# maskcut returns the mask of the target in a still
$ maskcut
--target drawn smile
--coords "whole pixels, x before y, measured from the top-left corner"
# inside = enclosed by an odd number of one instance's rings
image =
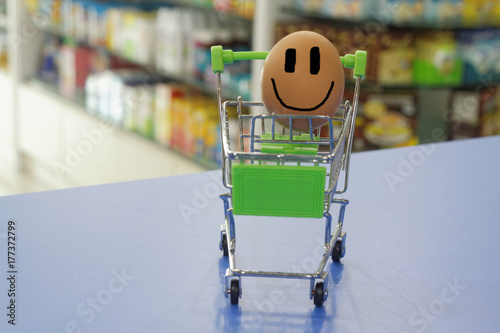
[[[280,96],[277,89],[275,81],[272,77],[271,79],[275,95],[281,105],[288,109],[296,111],[313,111],[321,107],[328,99],[329,98],[334,86],[334,81],[332,81],[329,89],[325,97],[320,103],[313,107],[309,108],[301,108],[290,106],[285,103],[284,102]]]

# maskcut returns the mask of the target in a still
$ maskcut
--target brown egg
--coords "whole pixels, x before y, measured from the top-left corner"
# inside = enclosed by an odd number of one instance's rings
[[[307,31],[299,31],[282,38],[270,51],[264,63],[261,79],[262,94],[263,102],[269,113],[300,115],[324,115],[333,116],[342,100],[344,89],[344,72],[340,57],[336,49],[330,41],[318,33]],[[305,119],[294,119],[292,126],[295,131],[309,131],[309,121]],[[317,128],[325,124],[326,120],[314,119],[312,128]],[[277,119],[284,126],[289,127],[288,119]]]

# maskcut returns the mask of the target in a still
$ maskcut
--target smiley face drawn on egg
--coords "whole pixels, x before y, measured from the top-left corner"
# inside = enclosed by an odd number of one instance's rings
[[[262,97],[265,106],[270,113],[281,114],[320,115],[333,116],[337,109],[342,99],[344,91],[344,71],[338,52],[330,41],[318,33],[307,31],[300,31],[291,34],[280,40],[270,51],[265,61],[261,77]],[[309,121],[305,119],[294,119],[292,126],[294,130],[305,131],[309,129]],[[322,119],[314,119],[313,128],[321,127],[326,121]],[[277,120],[283,125],[289,127],[288,119],[281,118]]]

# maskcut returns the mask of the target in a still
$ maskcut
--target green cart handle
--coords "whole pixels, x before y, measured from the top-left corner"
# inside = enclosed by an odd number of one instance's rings
[[[224,73],[224,64],[230,64],[237,60],[264,60],[270,52],[247,51],[243,52],[234,52],[230,49],[224,50],[221,45],[211,46],[212,69],[214,73]],[[353,54],[349,54],[340,57],[340,59],[345,68],[352,68],[354,73],[354,78],[359,77],[364,78],[366,70],[367,56],[367,52],[358,50]]]
[[[218,45],[216,46],[212,46],[211,48],[212,68],[214,73],[223,73],[224,69],[224,64],[228,64],[232,63],[236,60],[261,60],[266,58],[269,52],[258,52],[254,51],[242,52],[233,52],[231,49],[223,50],[222,46]]]
[[[357,50],[354,55],[352,54],[348,54],[340,57],[341,61],[345,68],[349,68],[353,69],[353,74],[354,78],[361,77],[359,78],[364,79],[366,73],[367,55],[367,51]]]

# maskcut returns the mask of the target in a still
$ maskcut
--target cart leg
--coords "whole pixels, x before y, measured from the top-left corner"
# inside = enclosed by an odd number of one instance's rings
[[[342,231],[344,217],[345,213],[345,209],[349,201],[344,199],[333,199],[332,202],[337,203],[341,205],[339,212],[339,214],[337,226],[337,230],[335,231],[336,239],[332,239],[332,235],[330,235],[329,246],[330,246],[329,250],[331,251],[331,257],[334,262],[339,262],[341,258],[345,257],[346,248],[345,243],[346,245],[346,233]]]
[[[229,251],[230,252],[234,253],[235,249],[235,231],[234,216],[230,207],[228,198],[229,200],[230,194],[222,194],[218,197],[223,201],[224,206],[225,222],[221,227],[221,232],[219,246],[220,250],[224,252],[224,256],[228,256]]]
[[[339,218],[338,223],[339,225],[343,225],[343,223],[345,212],[346,204],[347,206],[348,202],[347,200],[339,201],[341,200],[337,201],[341,204],[341,207],[339,213]],[[334,202],[336,202],[335,200]]]

